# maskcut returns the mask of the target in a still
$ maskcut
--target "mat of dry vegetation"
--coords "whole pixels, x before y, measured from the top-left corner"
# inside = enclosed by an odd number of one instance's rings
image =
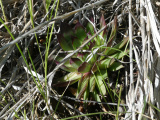
[[[57,0],[0,0],[1,5],[0,10],[0,93],[0,119],[83,119],[96,119],[107,120],[121,119],[130,120],[151,119],[160,120],[160,33],[160,2],[151,0],[135,0],[137,1],[128,0]],[[68,25],[73,28],[79,23],[86,27],[88,22],[93,18],[95,23],[95,29],[100,30],[100,20],[102,15],[104,15],[108,35],[112,33],[112,28],[115,17],[117,20],[116,41],[112,44],[115,45],[125,37],[129,39],[129,41],[126,45],[126,49],[129,49],[128,56],[126,56],[122,59],[117,61],[123,65],[123,68],[117,71],[108,71],[108,77],[105,81],[110,90],[111,91],[104,95],[98,94],[100,101],[96,101],[90,94],[87,100],[82,97],[76,97],[77,83],[63,87],[58,87],[53,83],[61,77],[69,73],[61,69],[60,69],[67,60],[82,49],[81,47],[77,48],[76,50],[67,52],[67,55],[61,48],[57,35],[69,31]],[[55,61],[57,56],[61,56],[63,54],[64,58],[59,65]],[[32,6],[28,4],[32,2]],[[48,6],[47,2],[51,3]],[[50,20],[49,15],[52,15]]]

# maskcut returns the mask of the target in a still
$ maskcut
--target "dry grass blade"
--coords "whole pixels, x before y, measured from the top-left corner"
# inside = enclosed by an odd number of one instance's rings
[[[133,31],[132,20],[132,15],[130,11],[129,14],[129,33],[130,47],[130,54],[129,52],[130,58],[130,88],[128,93],[128,97],[127,95],[128,99],[129,108],[128,112],[131,112],[132,118],[130,119],[134,120],[136,119],[135,116],[135,106],[134,102],[135,104],[134,99],[134,89],[133,74],[133,50],[132,52],[133,46],[133,39],[132,41],[133,37],[133,33],[132,35]],[[131,12],[132,6],[132,0],[129,0],[129,9]],[[125,118],[128,118],[130,115],[131,114],[126,114]]]
[[[158,30],[158,28],[156,22],[156,17],[153,10],[151,3],[151,1],[149,0],[147,1],[146,10],[147,11],[150,23],[151,27],[151,31],[153,36],[153,41],[157,51],[160,56],[160,46],[159,48],[160,40],[160,34]]]

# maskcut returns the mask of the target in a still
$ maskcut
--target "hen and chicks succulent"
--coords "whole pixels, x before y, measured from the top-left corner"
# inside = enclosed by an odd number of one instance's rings
[[[80,98],[83,97],[85,101],[86,100],[88,99],[90,95],[97,101],[101,101],[99,96],[99,92],[102,95],[106,95],[107,91],[107,88],[106,81],[108,77],[108,70],[111,71],[116,71],[122,68],[123,68],[123,66],[118,60],[122,59],[127,53],[128,55],[128,51],[125,47],[126,43],[128,42],[128,38],[125,38],[120,42],[115,45],[113,44],[116,40],[117,24],[117,19],[115,16],[114,21],[112,24],[112,28],[111,32],[108,32],[106,27],[99,35],[98,35],[93,39],[84,47],[83,46],[82,50],[75,54],[66,62],[65,62],[63,66],[60,68],[69,73],[55,81],[54,82],[54,86],[65,87],[63,86],[71,85],[77,82],[78,82],[77,92],[76,94],[76,98]],[[57,37],[60,45],[63,50],[67,52],[76,50],[79,47],[88,39],[95,34],[97,30],[94,26],[94,21],[92,18],[88,23],[86,27],[85,27],[81,24],[78,22],[75,26],[75,27],[71,29],[70,30],[68,26],[68,31],[58,35]],[[103,14],[100,19],[100,29],[106,26],[105,20]],[[61,62],[64,56],[62,55],[63,56],[58,56],[55,61],[58,65]]]

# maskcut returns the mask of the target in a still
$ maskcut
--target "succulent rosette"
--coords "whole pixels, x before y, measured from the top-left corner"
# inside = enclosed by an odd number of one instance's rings
[[[112,29],[110,33],[110,35],[107,35],[107,29],[105,29],[97,36],[93,39],[80,51],[74,55],[66,62],[65,61],[64,65],[60,68],[70,73],[54,81],[54,86],[61,87],[62,87],[73,84],[76,82],[78,82],[77,92],[76,97],[79,98],[83,97],[85,101],[89,98],[89,94],[93,94],[92,95],[96,101],[100,101],[99,94],[104,95],[106,95],[107,91],[106,78],[107,80],[108,75],[107,71],[109,70],[112,71],[116,71],[124,67],[123,66],[119,61],[118,63],[117,59],[121,59],[129,52],[125,49],[124,45],[125,46],[129,38],[125,38],[120,42],[115,45],[113,45],[113,43],[116,39],[117,25],[117,20],[115,16],[113,24],[112,25]],[[87,25],[85,28],[79,22],[75,25],[74,29],[73,27],[71,30],[69,26],[67,31],[57,36],[59,43],[61,47],[64,51],[73,51],[77,49],[79,47],[88,39],[96,33],[96,28],[93,27],[94,22],[92,18],[91,20]],[[100,19],[100,29],[105,26],[106,26],[105,20],[103,14]],[[59,64],[65,56],[58,56],[55,63]],[[107,40],[107,36],[110,36],[109,37]]]

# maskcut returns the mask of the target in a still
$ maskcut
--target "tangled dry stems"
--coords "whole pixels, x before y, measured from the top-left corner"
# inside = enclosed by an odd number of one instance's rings
[[[47,21],[47,14],[50,14],[51,10],[46,14],[44,3],[40,0],[34,1],[34,23],[36,27],[32,28],[31,22],[29,16],[28,5],[26,1],[10,0],[2,0],[7,21],[0,26],[0,47],[1,45],[0,52],[0,88],[1,92],[0,101],[0,118],[6,119],[13,118],[17,115],[22,119],[26,118],[31,119],[37,119],[41,118],[45,119],[53,117],[54,119],[58,119],[76,115],[81,115],[85,114],[79,109],[79,110],[71,103],[64,99],[60,101],[59,93],[56,90],[58,89],[51,88],[51,81],[60,76],[55,72],[59,71],[61,72],[55,64],[49,61],[47,78],[49,82],[46,90],[44,82],[44,69],[42,63],[41,57],[38,50],[38,46],[35,41],[35,36],[34,32],[37,34],[42,57],[44,60],[45,52],[45,46],[43,43],[48,29],[55,20],[55,27],[53,34],[50,50],[49,58],[53,55],[58,55],[59,46],[57,44],[56,39],[57,41],[56,35],[59,31],[59,23],[64,19],[66,23],[72,24],[76,19],[83,21],[91,16],[96,16],[96,20],[103,11],[109,26],[113,19],[112,15],[116,14],[117,12],[119,25],[125,25],[120,28],[125,28],[123,32],[120,29],[119,31],[122,36],[129,30],[134,34],[130,36],[137,36],[133,39],[132,50],[134,57],[130,62],[134,62],[133,67],[133,72],[125,68],[125,79],[123,83],[126,92],[124,96],[127,107],[127,110],[122,117],[128,119],[139,119],[142,117],[146,117],[149,119],[160,119],[160,113],[155,107],[159,109],[160,99],[159,88],[160,90],[159,75],[160,71],[159,69],[160,61],[159,57],[160,53],[159,46],[160,39],[159,20],[159,13],[160,7],[157,1],[151,5],[151,1],[142,0],[137,3],[132,3],[131,10],[129,7],[128,1],[123,1],[112,7],[114,1],[105,2],[102,0],[102,3],[98,1],[99,5],[92,6],[97,2],[95,1],[89,2],[91,1],[86,0],[82,3],[78,0],[76,2],[66,1],[62,1],[60,2],[57,16],[61,17]],[[43,91],[49,90],[48,102],[46,102],[40,93],[29,72],[26,68],[26,65],[15,44],[17,42],[31,67],[31,62],[27,53],[27,48],[28,48],[33,59],[33,62],[37,71]],[[3,24],[7,25],[16,40],[13,41]],[[128,23],[128,13],[133,21],[129,24],[124,24],[124,20]],[[59,100],[61,109],[57,109],[58,113],[54,111]],[[115,116],[115,113],[111,114],[108,113],[104,118]],[[105,111],[106,107],[102,106],[102,109],[95,108],[101,111]],[[0,17],[4,20],[4,14],[0,13]],[[77,50],[70,54],[71,56],[79,50]],[[92,117],[84,116],[88,119],[92,119]],[[133,82],[128,80],[133,77]],[[69,58],[68,55],[64,60]],[[31,72],[34,72],[33,67]],[[88,8],[85,6],[90,5]]]

